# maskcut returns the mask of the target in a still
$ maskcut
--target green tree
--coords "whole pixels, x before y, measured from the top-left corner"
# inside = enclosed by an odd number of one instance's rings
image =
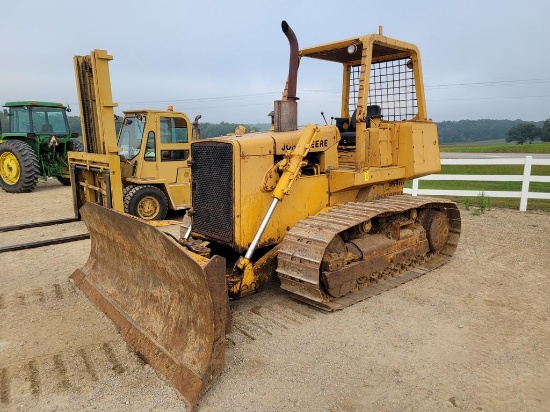
[[[523,144],[526,142],[532,143],[534,139],[541,136],[542,129],[538,127],[531,123],[523,123],[510,129],[507,134],[506,142],[510,142],[515,141],[519,144]]]
[[[442,121],[437,123],[439,137],[440,143],[445,144],[463,142],[485,141],[488,140],[505,139],[507,134],[510,129],[520,124],[525,123],[521,120],[506,120],[481,119],[477,120]],[[542,121],[540,124],[534,123],[538,126],[542,126]]]
[[[540,137],[543,142],[550,142],[550,119],[548,119],[544,121],[542,128]]]
[[[230,123],[225,122],[221,121],[223,122],[217,124],[215,123],[204,122],[200,123],[201,138],[207,138],[221,136],[234,133],[236,128],[240,125],[245,126],[246,130],[250,132],[250,131],[255,130],[255,131],[268,130],[270,124],[256,124],[252,125],[248,124]]]

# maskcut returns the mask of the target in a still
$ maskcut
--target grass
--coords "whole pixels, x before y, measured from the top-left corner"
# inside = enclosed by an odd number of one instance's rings
[[[489,206],[484,209],[487,210],[491,208],[509,209],[519,210],[520,202],[520,198],[498,198],[492,197],[490,198]],[[477,211],[479,203],[479,198],[484,195],[482,191],[478,197],[456,197],[446,196],[445,198],[449,199],[461,205],[467,210],[471,210],[473,214],[478,214]],[[532,211],[537,211],[550,212],[550,201],[538,199],[529,199],[528,202],[527,210]]]
[[[546,142],[540,142],[520,145],[515,143],[503,143],[500,139],[499,143],[493,144],[486,142],[479,142],[475,144],[463,145],[443,145],[439,147],[442,152],[475,153],[514,153],[537,154],[550,154],[550,143]]]
[[[471,209],[476,213],[482,213],[492,207],[507,208],[519,210],[520,198],[503,198],[489,197],[485,195],[485,191],[521,191],[522,182],[500,182],[482,181],[478,182],[468,181],[421,181],[419,183],[419,189],[462,190],[469,190],[478,191],[479,195],[475,197],[449,197],[454,201],[462,205],[467,209]],[[512,153],[541,154],[550,153],[550,143],[536,143],[523,145],[498,143],[493,145],[480,145],[476,144],[456,146],[441,146],[441,152],[488,153]],[[523,165],[442,165],[441,174],[490,175],[523,175]],[[534,199],[528,199],[527,210],[539,210],[550,212],[550,200]],[[531,182],[528,190],[534,192],[550,193],[550,183]],[[532,175],[550,176],[550,166],[533,165],[531,171]],[[412,188],[412,183],[408,181],[405,187]]]
[[[475,206],[470,198],[465,198],[462,202],[467,211],[473,210],[473,215],[479,215],[483,213],[491,208],[491,198],[486,196],[482,191],[476,199]]]

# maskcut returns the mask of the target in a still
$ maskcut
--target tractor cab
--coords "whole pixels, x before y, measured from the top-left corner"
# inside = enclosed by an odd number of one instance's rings
[[[69,109],[60,103],[29,101],[20,101],[16,102],[8,102],[3,106],[8,108],[7,113],[9,121],[8,128],[9,133],[21,135],[28,138],[35,138],[39,135],[46,134],[65,138],[70,137],[69,126],[66,114]]]
[[[82,143],[77,139],[78,135],[70,132],[67,113],[70,109],[61,103],[36,101],[16,101],[4,103],[4,114],[7,118],[5,126],[0,135],[0,184],[5,191],[12,192],[28,192],[34,190],[39,177],[46,179],[55,176],[63,185],[70,185],[70,178],[68,170],[67,151],[83,151]]]

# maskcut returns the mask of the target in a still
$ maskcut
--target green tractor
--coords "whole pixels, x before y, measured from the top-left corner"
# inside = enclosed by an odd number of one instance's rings
[[[71,110],[60,103],[31,101],[5,102],[4,114],[8,119],[8,130],[4,131],[0,128],[0,185],[5,192],[20,193],[33,191],[37,184],[39,177],[46,179],[52,177],[57,178],[63,185],[70,185],[70,176],[67,159],[67,151],[84,151],[83,144],[77,139],[78,135],[70,132],[66,112]]]

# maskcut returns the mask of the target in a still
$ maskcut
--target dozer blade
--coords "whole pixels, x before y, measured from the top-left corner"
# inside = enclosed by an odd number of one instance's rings
[[[194,410],[201,395],[222,372],[225,360],[225,336],[229,313],[225,275],[225,259],[218,256],[208,259],[196,255],[182,247],[173,239],[146,223],[87,201],[81,209],[81,215],[91,235],[91,251],[88,261],[82,269],[77,269],[70,277],[92,302],[116,324],[124,338],[141,358],[166,377],[171,384],[182,394],[190,410]]]

